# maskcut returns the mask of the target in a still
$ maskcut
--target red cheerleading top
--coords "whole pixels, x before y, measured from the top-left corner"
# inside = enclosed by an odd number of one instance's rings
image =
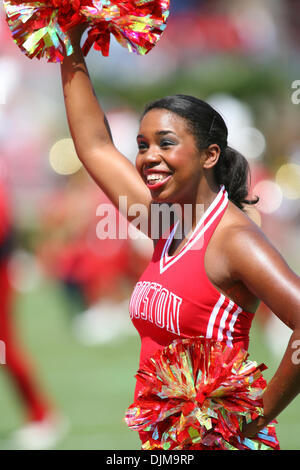
[[[146,359],[150,358],[157,350],[162,349],[176,339],[202,336],[223,342],[230,346],[234,343],[239,343],[243,349],[247,349],[249,342],[249,332],[254,314],[246,311],[229,298],[219,292],[209,279],[206,273],[204,263],[206,248],[228,205],[228,195],[223,185],[217,196],[202,216],[188,240],[179,253],[173,256],[168,256],[168,250],[172,242],[179,221],[172,227],[168,239],[164,236],[159,240],[155,248],[152,259],[136,285],[130,300],[130,315],[133,323],[140,335],[141,339],[140,368]],[[136,399],[141,386],[137,380],[135,395]]]

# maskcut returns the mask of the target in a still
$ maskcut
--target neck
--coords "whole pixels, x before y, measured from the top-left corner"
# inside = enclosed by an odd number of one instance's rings
[[[214,181],[212,182],[203,177],[198,187],[197,193],[192,201],[183,203],[178,203],[178,207],[177,216],[182,226],[182,223],[184,228],[184,232],[187,236],[187,234],[194,230],[197,224],[205,212],[214,200],[219,192],[220,188]]]

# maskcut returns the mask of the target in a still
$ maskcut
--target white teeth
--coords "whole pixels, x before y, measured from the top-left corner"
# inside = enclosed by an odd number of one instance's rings
[[[169,175],[163,174],[149,174],[151,175],[147,175],[147,181],[161,181],[167,177]]]

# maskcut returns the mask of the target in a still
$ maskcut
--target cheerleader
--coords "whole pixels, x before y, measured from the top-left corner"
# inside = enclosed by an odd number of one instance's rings
[[[64,418],[57,412],[55,407],[42,388],[36,375],[28,356],[20,345],[20,341],[16,332],[13,316],[13,310],[14,294],[9,275],[9,262],[14,245],[12,224],[9,204],[4,185],[0,184],[0,212],[1,218],[0,241],[0,286],[1,298],[0,321],[0,340],[4,348],[4,364],[0,367],[8,373],[16,389],[26,411],[26,423],[20,428],[15,431],[11,437],[11,445],[18,449],[46,449],[54,446],[65,434],[67,424]]]
[[[68,122],[78,155],[87,170],[99,186],[118,208],[119,196],[127,195],[127,206],[138,203],[147,209],[143,223],[145,233],[154,239],[154,252],[152,260],[134,290],[130,305],[130,314],[141,337],[140,371],[149,358],[176,340],[197,337],[218,341],[228,346],[247,350],[251,323],[261,299],[293,332],[279,367],[263,394],[263,413],[250,422],[244,422],[239,439],[258,436],[298,394],[300,386],[300,367],[295,358],[295,347],[300,341],[300,279],[289,267],[281,256],[246,214],[246,208],[257,201],[248,199],[248,165],[246,159],[228,146],[226,124],[220,115],[208,104],[196,98],[184,95],[166,97],[148,105],[142,116],[137,140],[138,150],[135,168],[114,146],[106,117],[97,101],[80,47],[82,28],[76,28],[71,35],[74,54],[65,58],[61,68],[63,89]],[[175,205],[182,217],[167,232],[153,237],[151,230],[152,208],[163,203]],[[187,234],[182,229],[182,220],[186,220],[191,207],[192,220]],[[141,396],[142,382],[138,379],[135,394],[136,401]],[[140,433],[144,448],[156,448],[144,445],[150,436]],[[279,449],[275,434],[273,435],[273,448]],[[207,448],[216,449],[218,445],[216,440]],[[196,210],[199,206],[205,208],[200,215]]]

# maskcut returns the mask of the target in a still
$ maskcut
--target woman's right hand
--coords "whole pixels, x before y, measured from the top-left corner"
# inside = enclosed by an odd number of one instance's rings
[[[81,39],[83,34],[87,28],[88,28],[89,24],[88,22],[84,23],[81,23],[71,28],[67,33],[74,47],[79,46],[80,46]]]

